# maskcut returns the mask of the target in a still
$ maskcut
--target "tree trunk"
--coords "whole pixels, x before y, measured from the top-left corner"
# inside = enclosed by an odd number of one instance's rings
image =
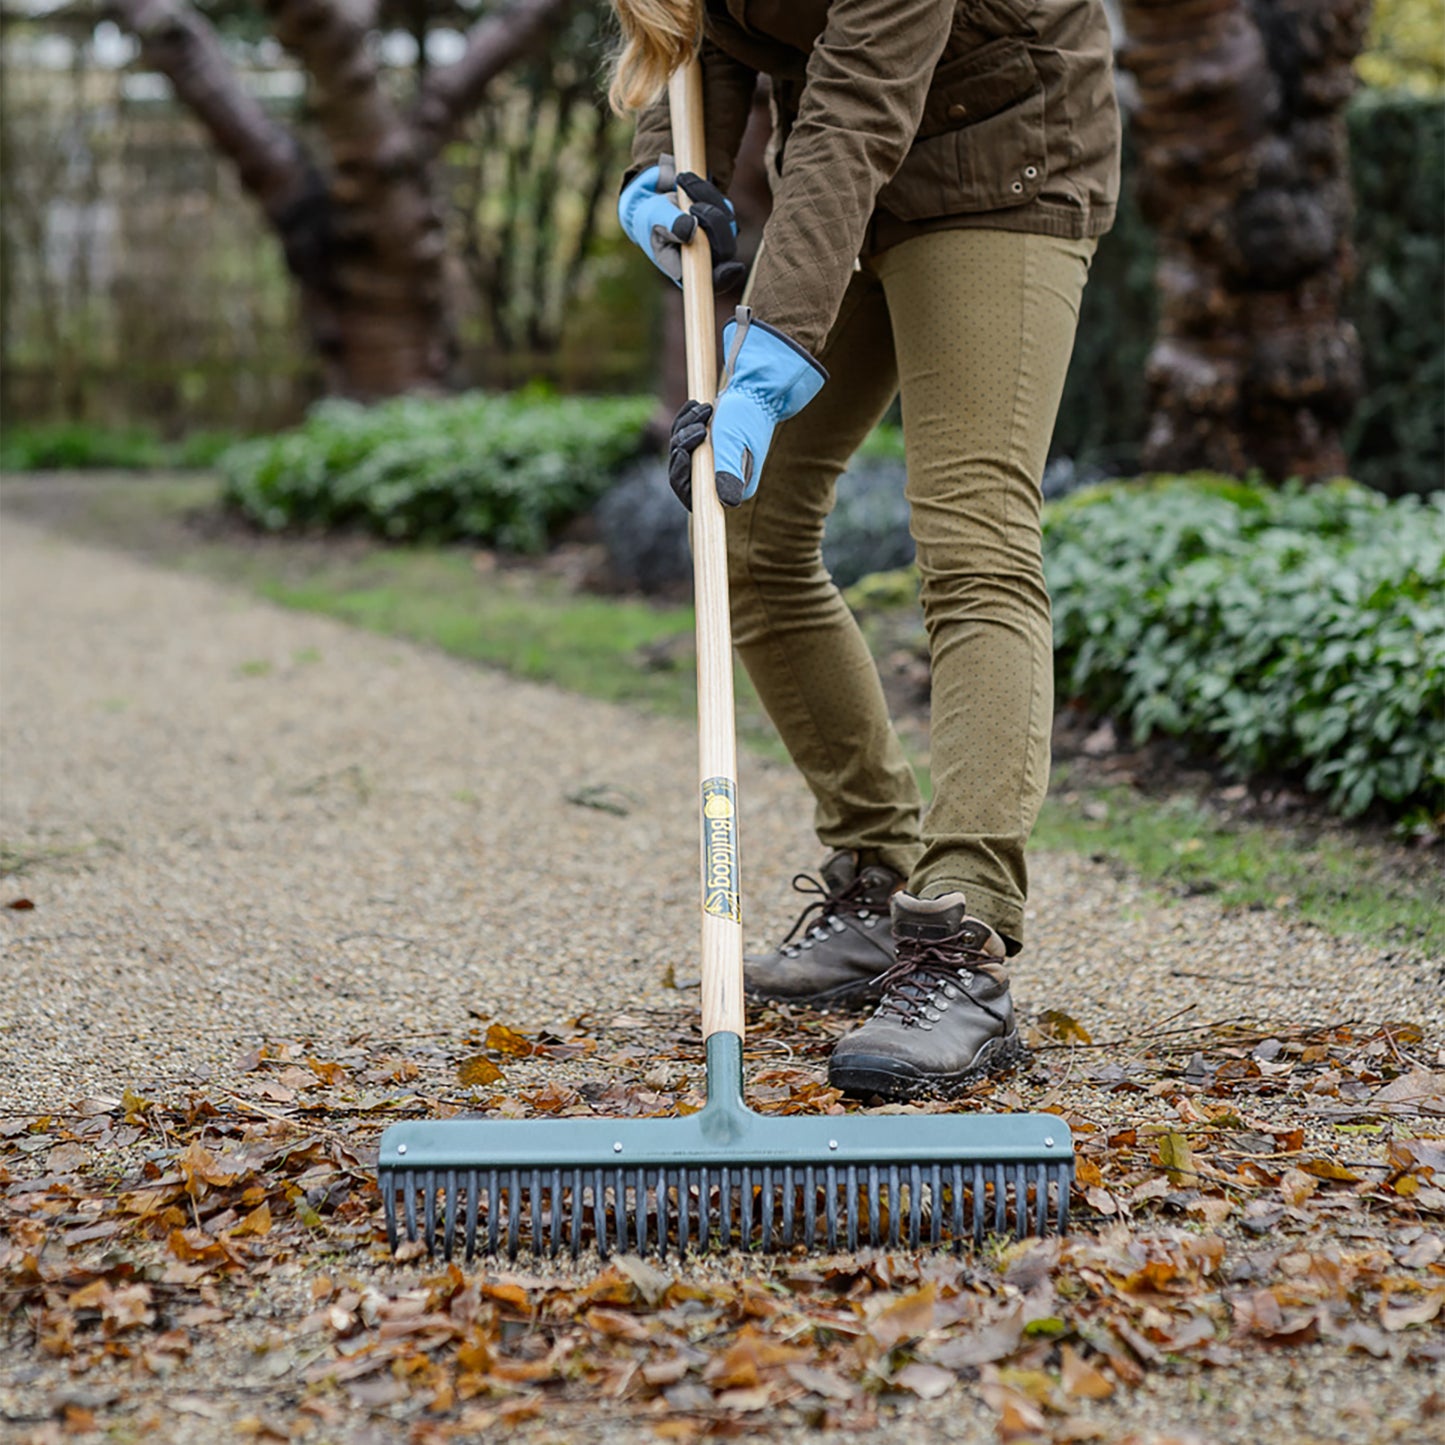
[[[1363,44],[1370,0],[1123,0],[1128,39],[1120,58],[1138,82],[1139,101],[1133,120],[1141,160],[1140,205],[1159,237],[1160,329],[1147,369],[1152,418],[1144,453],[1145,467],[1162,470],[1210,469],[1238,475],[1256,467],[1272,480],[1328,478],[1345,472],[1341,434],[1362,385],[1358,338],[1340,308],[1354,268],[1348,233],[1352,209],[1343,108],[1354,88],[1352,62]]]
[[[178,96],[206,127],[214,144],[235,163],[243,185],[262,207],[282,243],[288,267],[298,283],[306,326],[323,366],[327,392],[367,400],[447,385],[456,348],[445,281],[446,237],[434,181],[434,159],[461,119],[481,102],[492,79],[539,40],[572,0],[522,0],[477,25],[457,63],[427,72],[410,115],[395,104],[378,71],[363,10],[343,0],[263,0],[280,43],[298,59],[310,77],[315,117],[330,158],[326,177],[287,128],[271,118],[241,84],[209,23],[181,0],[115,0],[120,18],[140,37],[146,62],[169,78]]]

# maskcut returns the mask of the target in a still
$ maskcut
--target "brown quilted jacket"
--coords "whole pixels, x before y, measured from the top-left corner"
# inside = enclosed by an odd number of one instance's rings
[[[702,57],[709,170],[726,190],[759,73],[771,77],[775,126],[770,162],[774,202],[750,297],[755,313],[816,353],[831,326],[856,259],[926,230],[981,226],[1075,238],[1100,234],[1111,225],[1118,188],[1119,122],[1112,77],[1112,45],[1101,0],[707,0]],[[640,115],[633,152],[634,172],[672,149],[665,97]]]

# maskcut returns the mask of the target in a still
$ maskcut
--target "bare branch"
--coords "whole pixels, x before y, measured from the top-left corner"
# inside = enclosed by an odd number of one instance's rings
[[[339,177],[356,165],[387,171],[409,163],[412,135],[381,83],[378,66],[368,45],[373,6],[340,0],[265,0],[264,8],[282,45],[302,63],[313,81],[316,113]]]
[[[245,88],[230,63],[213,28],[196,10],[176,0],[113,0],[118,17],[141,41],[144,62],[170,80],[178,99],[202,122],[219,150],[236,165],[242,184],[275,221],[308,189],[311,171],[300,145],[288,129],[274,120]]]
[[[574,0],[516,0],[507,9],[477,24],[469,34],[466,52],[456,62],[432,73],[418,94],[413,120],[421,147],[428,156],[435,155],[461,121],[479,105],[492,81],[542,40],[549,28],[567,12]]]

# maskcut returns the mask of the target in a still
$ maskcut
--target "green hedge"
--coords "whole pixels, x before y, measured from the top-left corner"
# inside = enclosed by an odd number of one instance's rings
[[[1357,272],[1350,311],[1360,334],[1365,368],[1365,393],[1344,438],[1354,477],[1388,494],[1421,493],[1445,486],[1445,305],[1445,101],[1368,91],[1350,109],[1350,124]]]
[[[176,442],[164,442],[153,429],[142,427],[119,429],[94,426],[87,423],[54,423],[37,425],[6,426],[0,433],[0,469],[11,471],[56,470],[103,468],[126,469],[201,468],[215,465],[218,457],[238,440],[233,434],[197,431]]]
[[[1353,232],[1358,268],[1347,309],[1361,336],[1367,392],[1344,439],[1354,476],[1386,494],[1427,493],[1445,484],[1445,314],[1440,301],[1445,272],[1445,102],[1403,93],[1366,91],[1351,105],[1348,120],[1356,208]],[[1157,300],[1153,280],[1156,251],[1152,231],[1139,215],[1133,199],[1134,155],[1126,128],[1123,185],[1116,225],[1100,242],[1084,297],[1075,350],[1055,432],[1053,452],[1119,474],[1134,470],[1147,428],[1144,364],[1156,330]]]
[[[226,500],[263,529],[360,529],[394,540],[477,540],[520,552],[540,550],[554,526],[586,510],[611,484],[621,463],[636,450],[641,429],[655,403],[648,397],[559,399],[532,390],[506,394],[473,393],[449,399],[402,398],[368,408],[348,402],[323,402],[296,430],[237,447],[222,458]]]
[[[1353,483],[1283,491],[1213,479],[1177,478],[1096,488],[1046,510],[1045,557],[1054,606],[1059,691],[1131,724],[1137,740],[1157,732],[1199,739],[1240,774],[1274,771],[1295,775],[1347,817],[1377,804],[1396,816],[1445,813],[1445,497],[1386,499]]]

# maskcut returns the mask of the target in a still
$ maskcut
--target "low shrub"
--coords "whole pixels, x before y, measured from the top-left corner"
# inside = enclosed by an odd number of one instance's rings
[[[1157,732],[1200,739],[1237,772],[1278,771],[1295,775],[1347,817],[1380,803],[1396,816],[1445,811],[1445,497],[1386,499],[1353,483],[1280,491],[1217,479],[1173,478],[1095,488],[1046,509],[1045,556],[1053,600],[1059,690],[1130,724],[1137,741]]]
[[[214,465],[219,455],[237,442],[233,433],[194,432],[175,442],[165,442],[149,427],[118,429],[82,423],[51,423],[38,425],[7,426],[0,435],[0,469],[9,471],[113,469],[207,468]]]
[[[264,529],[360,529],[394,540],[477,540],[515,551],[539,551],[553,527],[587,509],[609,487],[622,463],[636,450],[641,429],[655,403],[648,397],[559,399],[533,390],[430,400],[405,397],[370,407],[335,400],[318,405],[299,429],[236,447],[221,458],[227,501]]]

